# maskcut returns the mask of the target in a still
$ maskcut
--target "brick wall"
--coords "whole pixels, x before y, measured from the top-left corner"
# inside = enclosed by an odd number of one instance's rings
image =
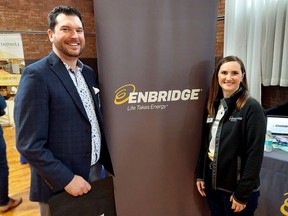
[[[288,89],[287,87],[273,86],[265,86],[267,87],[262,86],[262,105],[265,109],[277,106],[288,102]],[[288,109],[287,111],[287,116],[288,114]]]
[[[80,58],[96,58],[96,40],[94,20],[93,0],[50,0],[48,5],[47,1],[31,0],[28,1],[24,0],[1,0],[0,7],[0,32],[20,32],[22,36],[24,53],[25,60],[35,59],[39,59],[47,55],[51,50],[51,44],[48,39],[47,32],[48,27],[47,20],[48,13],[56,6],[63,4],[64,5],[68,5],[76,7],[82,14],[85,27],[86,41],[86,47]]]
[[[76,7],[82,14],[85,27],[86,43],[86,47],[81,57],[81,59],[89,63],[95,69],[97,68],[96,57],[97,59],[96,46],[96,38],[94,22],[93,0],[50,0],[48,5],[47,1],[31,0],[1,0],[0,7],[0,31],[9,32],[21,32],[22,36],[24,51],[25,61],[30,62],[41,58],[47,55],[51,50],[51,45],[47,35],[47,15],[52,9],[52,8],[61,4],[70,5]],[[265,108],[269,108],[288,101],[288,88],[278,87],[262,87],[262,103]],[[225,12],[225,0],[218,0],[218,13],[216,39],[215,61],[216,61],[223,57],[224,32]]]
[[[225,9],[225,0],[218,0],[218,15],[217,24],[216,41],[216,46],[215,55],[216,59],[219,59],[223,57],[223,53],[224,37],[224,27]]]
[[[67,0],[63,1],[57,0],[50,0],[48,5],[46,1],[30,0],[29,1],[23,0],[1,0],[0,9],[0,31],[21,32],[23,44],[25,59],[29,60],[32,59],[39,59],[47,55],[51,50],[51,44],[46,33],[48,28],[47,21],[47,15],[52,9],[52,8],[61,4],[70,5],[76,7],[82,14],[85,26],[86,42],[86,47],[81,57],[84,58],[97,58],[96,49],[96,38],[94,20],[93,0]],[[220,59],[223,55],[223,44],[224,22],[223,18],[225,13],[224,8],[225,4],[225,0],[218,0],[218,6],[219,4],[218,13],[220,18],[217,22],[216,49],[215,56]]]

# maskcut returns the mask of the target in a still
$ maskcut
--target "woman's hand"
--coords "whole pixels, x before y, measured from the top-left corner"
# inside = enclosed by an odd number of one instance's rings
[[[233,195],[231,195],[230,200],[232,203],[231,209],[233,209],[235,213],[236,212],[241,212],[244,208],[245,210],[246,205],[244,204],[242,204],[236,201],[233,197]]]
[[[200,180],[199,179],[196,183],[196,184],[198,191],[201,195],[201,196],[205,197],[206,196],[205,189],[205,182]]]

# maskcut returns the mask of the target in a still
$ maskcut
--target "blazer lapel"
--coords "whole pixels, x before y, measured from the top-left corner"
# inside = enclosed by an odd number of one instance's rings
[[[53,53],[51,53],[49,58],[51,66],[51,70],[57,75],[63,84],[67,91],[70,95],[74,102],[76,106],[85,117],[88,121],[90,121],[89,120],[82,102],[80,97],[74,84],[69,74],[69,73],[60,59]]]
[[[99,106],[98,102],[99,104],[98,98],[98,94],[96,94],[94,89],[92,88],[96,88],[96,83],[94,79],[91,79],[91,76],[88,75],[88,71],[85,68],[85,66],[82,71],[82,73],[86,82],[90,92],[92,96],[94,102],[97,106],[97,107]]]
[[[95,89],[96,87],[96,83],[95,78],[93,79],[90,74],[90,77],[87,71],[84,66],[82,73],[87,84],[90,92],[92,96],[94,102],[96,114],[98,118],[98,121],[102,121],[100,111],[100,102],[99,93],[96,94],[94,87]]]

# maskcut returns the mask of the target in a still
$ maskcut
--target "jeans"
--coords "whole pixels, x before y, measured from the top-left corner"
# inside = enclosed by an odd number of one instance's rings
[[[232,194],[227,192],[212,189],[211,176],[212,178],[212,171],[207,165],[206,172],[206,176],[207,176],[205,184],[205,190],[209,208],[212,216],[253,216],[256,209],[257,209],[258,203],[258,199],[260,195],[260,191],[253,192],[245,208],[240,212],[234,213],[235,212],[231,209],[232,203],[231,201],[230,203],[230,198]]]
[[[231,206],[232,202],[230,202],[230,198],[231,194],[229,193],[217,190],[212,190],[208,192],[206,186],[206,194],[210,211],[212,216],[253,216],[256,209],[258,205],[258,198],[260,194],[260,192],[259,191],[253,192],[247,204],[245,209],[240,212],[234,213],[234,212],[231,208]]]
[[[8,180],[9,170],[7,162],[6,148],[6,144],[2,134],[0,137],[0,206],[4,206],[5,205],[9,202],[8,191]]]

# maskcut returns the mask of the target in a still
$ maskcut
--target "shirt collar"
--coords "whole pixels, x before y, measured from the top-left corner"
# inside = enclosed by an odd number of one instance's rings
[[[74,70],[69,66],[66,62],[62,61],[64,65],[68,71],[74,71],[74,72],[77,71],[82,72],[83,67],[83,63],[78,59],[76,65],[76,69]]]

